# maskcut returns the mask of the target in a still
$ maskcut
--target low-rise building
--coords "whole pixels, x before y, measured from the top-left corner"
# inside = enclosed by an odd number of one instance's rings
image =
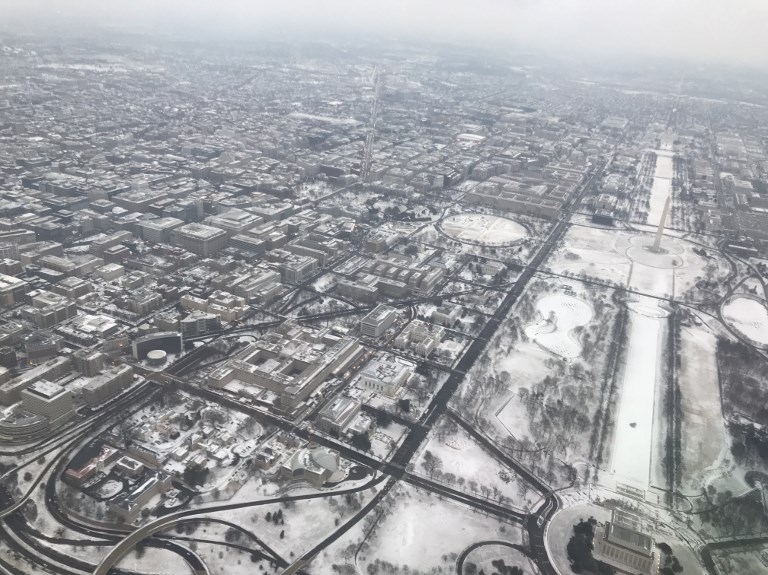
[[[320,488],[339,468],[340,458],[338,452],[320,446],[311,446],[297,450],[281,465],[280,473],[285,479],[306,481],[315,487]]]
[[[64,476],[66,480],[75,485],[80,486],[90,479],[119,457],[120,451],[111,446],[104,444],[101,448],[99,454],[89,460],[79,468],[70,468],[65,471]]]
[[[144,480],[138,483],[130,492],[119,495],[108,503],[108,507],[122,519],[126,523],[131,523],[138,517],[141,511],[150,500],[157,495],[166,493],[172,488],[172,481],[170,476],[162,472],[156,471],[146,473]]]
[[[443,303],[434,310],[431,316],[431,320],[435,323],[447,327],[451,327],[460,319],[462,311],[462,306],[457,304],[447,303]]]
[[[415,375],[415,365],[391,354],[383,354],[371,360],[360,373],[360,385],[364,388],[392,397]]]
[[[594,537],[594,558],[615,568],[622,573],[632,575],[655,575],[658,571],[658,560],[653,539],[639,530],[637,526],[629,525],[614,511],[611,521],[606,522],[604,526],[598,529]]]
[[[412,320],[398,336],[394,342],[395,347],[404,350],[408,350],[423,357],[428,357],[436,347],[440,345],[445,329],[439,326],[431,325],[419,320]]]
[[[361,404],[353,399],[346,397],[338,397],[328,404],[320,411],[316,420],[317,427],[326,433],[330,433],[338,435],[343,431],[346,426],[350,424],[357,414],[360,412]]]

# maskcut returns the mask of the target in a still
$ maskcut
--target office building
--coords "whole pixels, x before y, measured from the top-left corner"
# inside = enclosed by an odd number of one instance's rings
[[[36,331],[25,338],[24,344],[29,364],[33,365],[37,365],[57,356],[61,348],[62,338],[49,332],[41,331]]]
[[[285,411],[292,411],[304,401],[329,377],[341,374],[362,357],[364,350],[356,341],[335,336],[324,330],[314,330],[288,322],[280,327],[280,332],[270,332],[247,347],[234,358],[225,362],[210,373],[207,378],[207,384],[214,389],[228,389],[230,382],[241,394],[257,397],[266,393],[275,397],[274,405]]]
[[[82,396],[88,405],[93,406],[98,406],[110,400],[128,388],[133,383],[133,367],[126,365],[120,365],[104,371],[98,374],[81,388]]]
[[[143,221],[139,226],[142,238],[147,242],[156,243],[170,243],[171,239],[172,231],[184,225],[184,221],[173,217],[167,217]]]
[[[103,368],[105,356],[104,354],[95,350],[83,349],[75,352],[72,356],[75,369],[82,375],[89,377],[93,377],[99,374]]]
[[[371,338],[379,338],[397,320],[398,314],[396,309],[385,305],[378,305],[375,309],[365,316],[360,322],[360,330],[362,335]]]
[[[108,507],[126,523],[131,523],[137,518],[144,507],[151,499],[157,495],[164,494],[170,490],[172,486],[172,481],[170,475],[157,471],[155,472],[149,472],[145,474],[145,479],[137,484],[131,491],[119,495],[108,503]]]
[[[74,414],[74,407],[71,393],[63,387],[55,383],[45,380],[39,380],[28,387],[21,392],[22,407],[25,411],[48,418],[52,429],[64,423]]]
[[[0,274],[0,305],[6,307],[10,307],[22,301],[27,289],[27,282],[12,276]]]
[[[156,349],[175,354],[180,353],[183,349],[182,337],[180,333],[174,332],[158,332],[137,338],[132,344],[133,358],[140,360],[144,360],[149,352]]]
[[[206,257],[214,254],[227,246],[227,235],[226,231],[213,227],[197,223],[190,223],[171,230],[171,240],[173,244],[198,255]]]
[[[186,338],[193,337],[220,330],[221,328],[221,318],[217,315],[197,310],[194,310],[186,317],[182,319],[180,323],[182,336]]]

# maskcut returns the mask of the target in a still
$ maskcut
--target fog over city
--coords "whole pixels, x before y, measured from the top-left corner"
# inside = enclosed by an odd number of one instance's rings
[[[330,40],[341,33],[372,34],[385,38],[411,38],[528,47],[563,56],[613,57],[626,55],[661,57],[694,61],[705,64],[721,63],[768,68],[765,27],[768,17],[768,1],[756,0],[389,0],[384,2],[353,0],[223,0],[216,2],[202,0],[4,0],[2,27],[7,28],[21,24],[56,33],[56,27],[87,30],[102,26],[161,31],[165,34],[198,34],[200,38],[230,39],[272,37]]]
[[[0,0],[0,575],[768,575],[768,42],[768,0]]]

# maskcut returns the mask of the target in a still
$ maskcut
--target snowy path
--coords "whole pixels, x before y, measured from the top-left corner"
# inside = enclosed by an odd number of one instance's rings
[[[657,226],[659,223],[667,197],[672,193],[673,159],[671,155],[663,155],[657,151],[657,163],[656,163],[647,220],[647,224]],[[668,220],[671,220],[671,213]]]
[[[659,376],[659,363],[662,356],[664,323],[667,312],[660,307],[655,299],[645,297],[642,301],[629,304],[630,318],[629,349],[625,368],[612,455],[612,471],[618,480],[628,482],[640,488],[647,488],[652,455],[653,429],[655,395]]]

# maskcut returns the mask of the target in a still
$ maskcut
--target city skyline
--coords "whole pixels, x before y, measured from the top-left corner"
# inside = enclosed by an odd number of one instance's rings
[[[759,0],[728,2],[721,0],[625,0],[619,3],[609,0],[480,0],[472,3],[459,0],[395,0],[385,3],[332,0],[325,2],[295,0],[279,3],[243,0],[165,0],[161,2],[134,0],[60,2],[56,0],[5,0],[4,15],[8,32],[30,30],[56,33],[57,28],[84,33],[99,29],[142,30],[163,37],[195,33],[199,39],[216,41],[274,39],[291,41],[317,38],[327,42],[350,35],[389,37],[398,40],[444,41],[485,46],[502,52],[507,47],[534,51],[553,56],[599,60],[653,58],[658,60],[757,68],[768,72],[768,54],[764,48],[763,22],[768,20],[768,4]]]

